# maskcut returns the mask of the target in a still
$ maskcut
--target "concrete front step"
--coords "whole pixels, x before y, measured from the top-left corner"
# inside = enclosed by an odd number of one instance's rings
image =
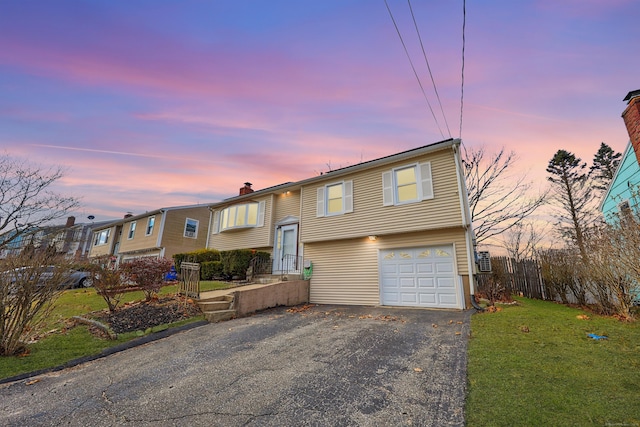
[[[235,317],[237,311],[230,309],[226,310],[221,310],[206,312],[204,312],[205,317],[208,322],[213,323],[229,320]]]
[[[233,309],[234,297],[233,295],[220,295],[201,300],[197,302],[205,317],[209,322],[213,323],[231,319],[236,316],[236,311]]]
[[[232,301],[202,301],[197,303],[203,312],[207,312],[221,310],[226,310],[231,308]]]

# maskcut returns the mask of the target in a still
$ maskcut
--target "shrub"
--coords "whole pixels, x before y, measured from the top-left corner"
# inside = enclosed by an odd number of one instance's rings
[[[153,296],[157,294],[162,286],[165,274],[169,272],[172,265],[172,260],[165,258],[144,257],[131,260],[126,262],[121,265],[121,269],[126,279],[133,282],[142,289],[145,295],[146,301],[150,301]]]
[[[200,249],[192,252],[176,254],[173,255],[174,263],[177,271],[180,271],[180,266],[183,261],[201,263],[209,261],[220,261],[220,251],[213,249]]]
[[[34,330],[53,308],[53,303],[63,290],[68,280],[69,262],[58,256],[53,251],[32,249],[17,255],[11,255],[1,261],[0,266],[0,356],[17,354],[25,350],[29,332]],[[53,270],[47,266],[56,266]]]
[[[507,302],[512,301],[511,294],[511,280],[508,274],[505,270],[503,262],[492,262],[492,273],[477,275],[479,288],[477,293],[489,300],[490,305],[495,305],[495,301]]]
[[[206,261],[201,263],[200,272],[200,280],[212,280],[218,278],[223,277],[223,267],[222,262],[218,261]]]
[[[270,259],[270,254],[266,252],[258,252],[248,249],[240,250],[222,251],[220,254],[224,275],[231,278],[235,277],[241,279],[245,279],[247,270],[248,269],[253,258],[258,257],[261,259]]]
[[[640,290],[640,266],[638,262],[640,258],[640,228],[635,218],[630,215],[620,216],[614,225],[603,226],[590,238],[588,271],[590,279],[589,286],[599,311],[604,314],[614,314],[623,319],[629,320],[633,318],[632,306]]]
[[[572,294],[580,304],[586,303],[585,291],[583,287],[582,261],[575,251],[567,249],[551,249],[538,252],[537,256],[540,263],[541,273],[547,293],[554,299],[559,299],[565,304],[570,303],[569,298]]]
[[[112,261],[110,257],[101,257],[95,259],[90,266],[87,267],[91,274],[92,282],[97,294],[101,296],[106,302],[110,312],[114,312],[122,299],[123,291],[121,272]]]

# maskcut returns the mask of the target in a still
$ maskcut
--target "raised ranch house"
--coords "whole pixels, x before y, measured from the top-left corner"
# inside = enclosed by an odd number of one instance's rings
[[[463,309],[470,306],[473,292],[474,251],[469,209],[459,150],[461,141],[450,139],[389,156],[332,171],[302,181],[286,183],[254,192],[248,182],[240,190],[240,195],[212,205],[207,247],[219,250],[250,249],[272,253],[272,273],[298,273],[305,269],[310,274],[310,302],[326,304],[381,305]]]
[[[95,229],[89,258],[104,256],[111,256],[117,262],[140,257],[164,257],[171,258],[175,253],[188,252],[205,247],[207,237],[209,216],[208,205],[193,205],[189,206],[169,207],[159,209],[135,216],[129,215],[120,220]]]
[[[633,209],[637,215],[640,211],[639,197],[640,185],[640,89],[628,93],[624,99],[628,104],[622,115],[630,138],[622,158],[606,194],[601,203],[600,208],[608,222],[615,219],[614,214],[626,210]]]

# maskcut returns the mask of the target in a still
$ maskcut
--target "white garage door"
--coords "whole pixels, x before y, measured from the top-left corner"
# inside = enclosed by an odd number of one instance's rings
[[[458,282],[456,273],[454,269],[454,256],[453,245],[412,248],[386,249],[380,251],[381,299],[382,305],[406,306],[444,308],[460,308]]]

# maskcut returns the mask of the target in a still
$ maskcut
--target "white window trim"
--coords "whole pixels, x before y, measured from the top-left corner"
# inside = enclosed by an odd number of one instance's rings
[[[199,228],[199,220],[198,220],[191,218],[185,218],[185,223],[183,233],[183,237],[188,238],[197,239]],[[187,226],[189,222],[190,221],[196,222],[195,223],[195,228],[194,235],[192,236],[187,235]]]
[[[130,240],[134,238],[135,236],[136,227],[137,221],[134,221],[130,223],[129,232],[128,231],[127,239]]]
[[[153,234],[153,230],[155,227],[155,215],[151,216],[147,219],[147,225],[145,231],[145,236],[149,236]]]
[[[101,230],[100,232],[96,232],[96,236],[94,239],[94,246],[102,246],[108,244],[110,235],[110,229],[105,229],[107,230]],[[100,242],[101,240],[101,236],[105,233],[105,237],[104,242]]]
[[[317,208],[316,217],[326,217],[342,215],[344,214],[353,212],[353,180],[346,180],[348,181],[333,182],[317,188]],[[342,185],[342,210],[339,212],[334,212],[330,213],[327,211],[328,207],[328,188],[337,185]]]
[[[430,162],[422,162],[420,163],[409,164],[394,168],[389,171],[383,172],[382,176],[383,196],[383,206],[397,206],[415,203],[434,198],[433,182]],[[398,188],[395,177],[396,171],[406,169],[411,167],[415,168],[415,172],[417,187],[417,199],[400,202],[398,200]]]
[[[262,227],[264,226],[265,218],[265,211],[266,201],[261,201],[259,202],[253,202],[230,206],[214,212],[214,221],[212,234],[217,234],[225,231],[242,229]],[[226,217],[225,210],[228,214],[228,209],[235,207],[236,216],[238,211],[237,207],[243,205],[248,207],[245,210],[245,222],[242,226],[234,225],[230,227],[224,227],[223,221]],[[248,205],[257,204],[258,210],[255,224],[251,223],[250,225],[248,222],[249,210]]]

